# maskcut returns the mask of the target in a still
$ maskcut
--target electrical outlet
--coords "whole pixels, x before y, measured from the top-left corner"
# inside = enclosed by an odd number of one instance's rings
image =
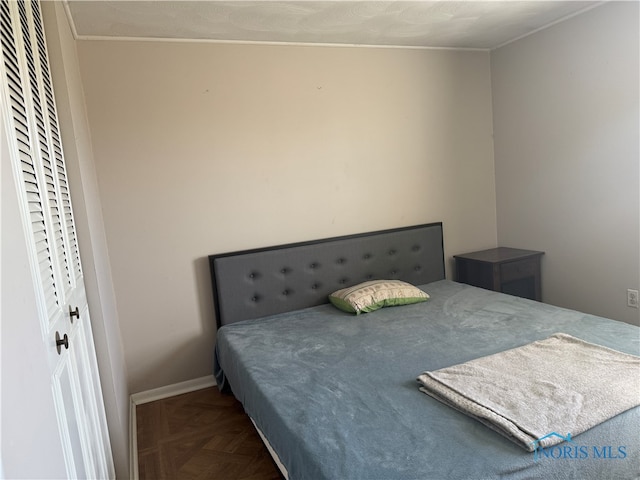
[[[628,289],[627,292],[627,306],[635,308],[639,308],[639,294],[638,290]]]

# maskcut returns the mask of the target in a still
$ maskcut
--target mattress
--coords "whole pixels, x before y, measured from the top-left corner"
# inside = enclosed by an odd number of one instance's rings
[[[420,286],[432,297],[428,302],[384,309],[357,316],[344,313],[329,304],[227,325],[218,330],[215,353],[215,373],[219,386],[229,385],[286,469],[291,479],[393,479],[572,478],[640,478],[640,408],[631,409],[571,439],[544,457],[528,452],[475,420],[421,393],[415,378],[425,370],[435,370],[530,343],[560,332],[630,354],[640,355],[640,329],[635,326],[444,280]],[[628,387],[640,392],[640,379]]]

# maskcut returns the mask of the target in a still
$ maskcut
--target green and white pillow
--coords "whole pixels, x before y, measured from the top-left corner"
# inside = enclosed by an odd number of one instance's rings
[[[398,280],[376,280],[364,282],[354,286],[338,290],[329,295],[329,299],[332,304],[343,311],[357,314],[371,312],[384,307],[405,305],[427,301],[430,297],[427,293],[408,283]]]

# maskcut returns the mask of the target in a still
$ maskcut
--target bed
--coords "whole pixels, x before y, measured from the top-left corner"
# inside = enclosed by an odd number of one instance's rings
[[[527,451],[481,422],[421,392],[416,378],[424,371],[435,371],[538,342],[560,332],[628,356],[640,354],[640,328],[627,324],[445,280],[442,223],[434,223],[409,227],[209,256],[217,324],[214,373],[220,389],[228,389],[236,396],[262,436],[285,477],[295,479],[421,479],[640,478],[640,407],[630,408],[572,438],[569,432],[547,432],[567,437],[559,445],[545,450]],[[428,301],[386,308],[358,315],[343,312],[327,301],[328,295],[341,288],[376,279],[402,280],[429,294]],[[640,378],[625,380],[624,389],[640,397]],[[606,393],[611,378],[601,378],[602,388]],[[585,367],[584,377],[595,377],[590,367]],[[566,367],[559,360],[556,370],[561,371]]]

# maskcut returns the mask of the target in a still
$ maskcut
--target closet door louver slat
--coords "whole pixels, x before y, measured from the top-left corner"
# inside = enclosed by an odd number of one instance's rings
[[[17,53],[17,46],[15,41],[14,26],[7,1],[3,0],[0,6],[0,28],[2,32],[2,51],[5,68],[5,76],[11,101],[11,126],[14,131],[17,151],[19,156],[23,183],[27,198],[29,213],[31,220],[31,233],[36,243],[40,280],[42,284],[47,316],[52,317],[59,313],[60,306],[59,291],[54,273],[54,267],[51,251],[51,241],[47,234],[45,226],[44,203],[38,186],[37,171],[34,161],[33,144],[30,125],[27,114],[27,108],[25,96],[21,80],[22,76]],[[25,18],[22,10],[20,16],[22,22]]]
[[[69,263],[70,254],[67,245],[66,233],[62,227],[61,216],[57,200],[60,196],[55,181],[54,166],[51,159],[50,153],[53,149],[51,145],[53,140],[49,141],[48,129],[51,129],[51,109],[55,110],[53,103],[47,97],[47,105],[45,106],[40,92],[47,89],[41,89],[38,80],[38,73],[44,70],[41,65],[40,58],[46,49],[33,48],[31,33],[26,8],[24,1],[18,1],[20,15],[30,91],[33,108],[37,141],[36,153],[39,157],[41,169],[40,173],[44,199],[45,203],[44,207],[48,209],[52,246],[56,254],[52,257],[58,261],[53,264],[54,270],[54,275],[61,279],[55,283],[64,287],[63,301],[69,298],[70,290],[75,283]],[[34,27],[37,32],[41,26],[38,22]],[[45,120],[45,107],[49,112]],[[37,4],[31,4],[32,11]],[[48,92],[44,95],[48,97]],[[57,123],[55,127],[57,132]]]
[[[67,248],[69,275],[69,281],[71,285],[82,276],[82,271],[78,245],[70,199],[67,174],[63,158],[63,151],[53,89],[44,39],[42,33],[42,22],[39,3],[33,3],[33,17],[37,42],[37,49],[39,61],[39,71],[42,77],[42,81],[48,114],[50,138],[50,149],[54,162],[54,167],[59,187],[61,203],[60,207],[64,209],[64,215],[58,214],[61,221],[61,229],[64,225],[65,241]]]
[[[115,478],[92,332],[90,316],[85,292],[62,143],[47,52],[40,5],[37,0],[0,0],[0,40],[2,48],[0,66],[0,106],[2,111],[13,171],[25,235],[47,360],[51,376],[51,390],[60,436],[48,441],[60,441],[68,478]],[[56,340],[64,335],[69,341],[62,349]],[[79,314],[75,319],[70,315],[72,311]]]

